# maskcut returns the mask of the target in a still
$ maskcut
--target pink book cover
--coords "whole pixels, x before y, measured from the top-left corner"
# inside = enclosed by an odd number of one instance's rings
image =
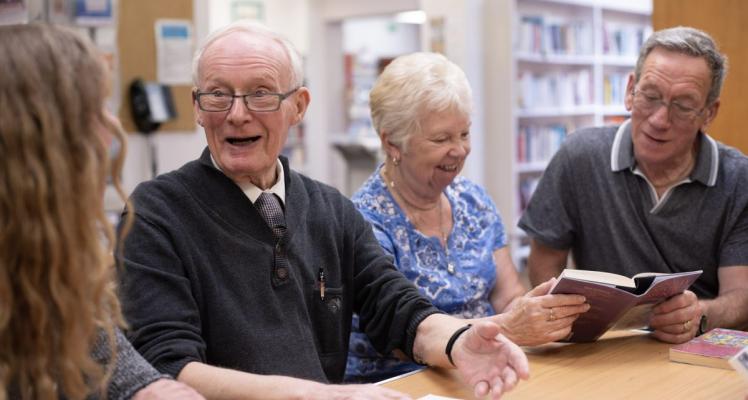
[[[748,332],[720,328],[716,328],[688,342],[672,347],[671,351],[683,352],[705,357],[722,358],[726,359],[736,354],[744,347],[748,345]]]

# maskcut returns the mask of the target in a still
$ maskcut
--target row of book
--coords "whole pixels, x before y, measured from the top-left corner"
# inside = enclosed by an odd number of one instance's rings
[[[551,107],[568,107],[592,104],[593,94],[592,96],[591,74],[589,69],[585,68],[574,71],[558,71],[543,73],[537,73],[530,71],[522,71],[519,75],[519,93],[518,104],[519,108],[524,109]]]
[[[547,162],[560,147],[569,130],[565,124],[551,124],[549,125],[528,125],[520,126],[517,138],[517,163],[526,163]]]
[[[579,20],[565,21],[554,17],[539,15],[525,15],[520,17],[519,39],[517,43],[517,50],[521,52],[543,54],[589,55],[593,53],[592,25],[589,21]]]
[[[630,56],[636,56],[643,43],[652,32],[651,26],[605,22],[602,27],[603,53],[607,55]]]
[[[603,103],[607,105],[618,105],[624,103],[625,93],[628,76],[628,73],[608,73],[604,75],[603,84]]]

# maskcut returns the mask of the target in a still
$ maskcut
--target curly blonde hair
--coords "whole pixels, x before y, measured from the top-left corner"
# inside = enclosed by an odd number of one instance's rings
[[[60,395],[73,399],[82,399],[94,393],[102,393],[115,358],[114,328],[124,325],[114,285],[113,248],[116,237],[103,209],[103,198],[107,177],[111,176],[120,196],[124,198],[118,179],[124,156],[125,137],[120,127],[104,110],[107,76],[102,59],[89,41],[70,29],[43,24],[0,26],[0,196],[0,400],[9,396],[38,399],[58,399]],[[106,365],[92,359],[91,349],[102,333],[106,333],[111,354]],[[118,157],[111,162],[105,137],[108,132],[123,145]]]

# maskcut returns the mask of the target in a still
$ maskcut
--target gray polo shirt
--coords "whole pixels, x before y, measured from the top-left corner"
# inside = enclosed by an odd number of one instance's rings
[[[702,269],[704,273],[691,289],[700,297],[713,299],[718,293],[717,268],[727,266],[748,265],[748,158],[737,150],[716,141],[701,132],[697,138],[700,143],[696,164],[689,177],[671,189],[658,200],[654,190],[635,166],[629,120],[619,127],[587,128],[570,135],[548,166],[519,224],[531,237],[548,246],[559,249],[571,249],[576,264],[579,268],[605,271],[630,276],[642,272],[678,272]]]

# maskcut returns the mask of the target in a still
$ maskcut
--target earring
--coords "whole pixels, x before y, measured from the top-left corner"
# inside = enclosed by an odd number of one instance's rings
[[[394,157],[393,156],[392,161],[395,166],[399,166],[400,160],[400,158]]]

